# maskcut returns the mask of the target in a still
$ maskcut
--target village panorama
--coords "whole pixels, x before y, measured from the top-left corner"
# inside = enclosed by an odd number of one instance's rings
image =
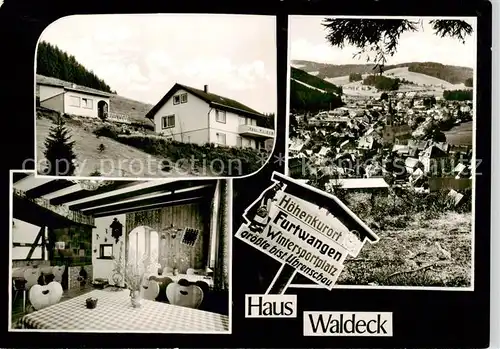
[[[292,38],[292,58],[290,70],[290,102],[288,156],[288,175],[338,197],[381,238],[377,244],[366,246],[358,257],[346,260],[344,270],[337,281],[338,285],[378,287],[472,287],[472,237],[473,174],[479,175],[473,150],[474,108],[473,68],[428,61],[391,64],[375,64],[356,61],[351,64],[322,63],[294,58],[294,43],[300,43]],[[292,33],[297,30],[302,22],[292,20]],[[298,277],[292,283],[308,283],[305,278]]]

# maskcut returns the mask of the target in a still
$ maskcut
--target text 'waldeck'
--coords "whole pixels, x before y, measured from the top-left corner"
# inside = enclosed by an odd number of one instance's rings
[[[253,295],[247,294],[245,297],[245,318],[279,318],[286,317],[297,318],[297,295]]]
[[[389,337],[393,336],[393,329],[392,312],[303,312],[303,326],[304,336],[380,336]]]

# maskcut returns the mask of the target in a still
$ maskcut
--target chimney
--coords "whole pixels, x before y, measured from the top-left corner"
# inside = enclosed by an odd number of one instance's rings
[[[204,85],[204,92],[207,93],[208,93],[208,85]]]

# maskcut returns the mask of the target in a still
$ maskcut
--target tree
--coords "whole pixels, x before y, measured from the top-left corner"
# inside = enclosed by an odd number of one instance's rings
[[[380,97],[380,100],[388,100],[389,97],[387,93],[385,92],[383,92]]]
[[[297,135],[298,124],[296,115],[292,114],[289,117],[290,126],[289,127],[289,137],[296,137]]]
[[[262,118],[257,121],[257,126],[263,127],[271,129],[275,129],[275,114],[273,113],[268,113],[270,114],[265,113]]]
[[[74,141],[71,141],[71,136],[65,126],[61,116],[54,123],[45,142],[45,150],[44,154],[49,166],[48,170],[43,174],[48,175],[64,175],[69,176],[73,175],[76,168],[74,162],[76,160],[76,156],[73,151]]]
[[[333,46],[343,48],[345,43],[355,46],[360,50],[353,56],[359,58],[364,54],[368,55],[367,60],[375,63],[374,70],[379,70],[380,76],[387,61],[387,56],[392,56],[396,53],[401,34],[405,32],[416,32],[423,28],[423,20],[395,19],[358,19],[324,18],[323,25],[327,31],[326,39]],[[466,37],[470,35],[473,31],[472,26],[465,21],[459,20],[431,20],[430,23],[435,35],[442,37],[449,37],[456,38],[464,42]]]
[[[349,82],[359,81],[363,79],[361,74],[357,73],[352,73],[350,74],[349,75]]]
[[[473,87],[473,79],[471,78],[467,78],[469,79],[466,79],[464,84],[465,84],[466,87]]]

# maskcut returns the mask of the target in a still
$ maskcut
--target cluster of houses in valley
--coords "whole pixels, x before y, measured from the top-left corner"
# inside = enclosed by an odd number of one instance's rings
[[[344,96],[345,106],[333,110],[320,112],[315,115],[290,115],[298,120],[291,134],[288,146],[289,162],[289,174],[293,177],[318,183],[317,178],[327,178],[323,190],[331,191],[335,186],[347,189],[388,192],[390,188],[399,187],[406,188],[420,192],[430,192],[445,189],[450,190],[450,195],[464,197],[461,193],[472,186],[472,147],[470,143],[460,144],[447,143],[443,130],[448,130],[459,123],[472,121],[472,101],[450,101],[413,92],[390,92],[385,99],[348,96]]]
[[[224,146],[246,148],[271,150],[274,144],[275,128],[264,127],[257,125],[266,116],[235,100],[221,96],[211,92],[206,84],[200,89],[176,83],[155,106],[148,105],[138,102],[133,105],[123,106],[125,99],[116,95],[42,75],[37,75],[36,86],[37,106],[63,114],[77,117],[96,122],[103,120],[119,125],[125,133],[131,127],[126,125],[135,123],[144,126],[149,126],[154,136],[186,143],[193,143],[201,145],[208,143]],[[148,106],[140,111],[135,110],[137,105]],[[148,133],[145,128],[140,127],[136,132]],[[121,109],[118,113],[115,109]]]

